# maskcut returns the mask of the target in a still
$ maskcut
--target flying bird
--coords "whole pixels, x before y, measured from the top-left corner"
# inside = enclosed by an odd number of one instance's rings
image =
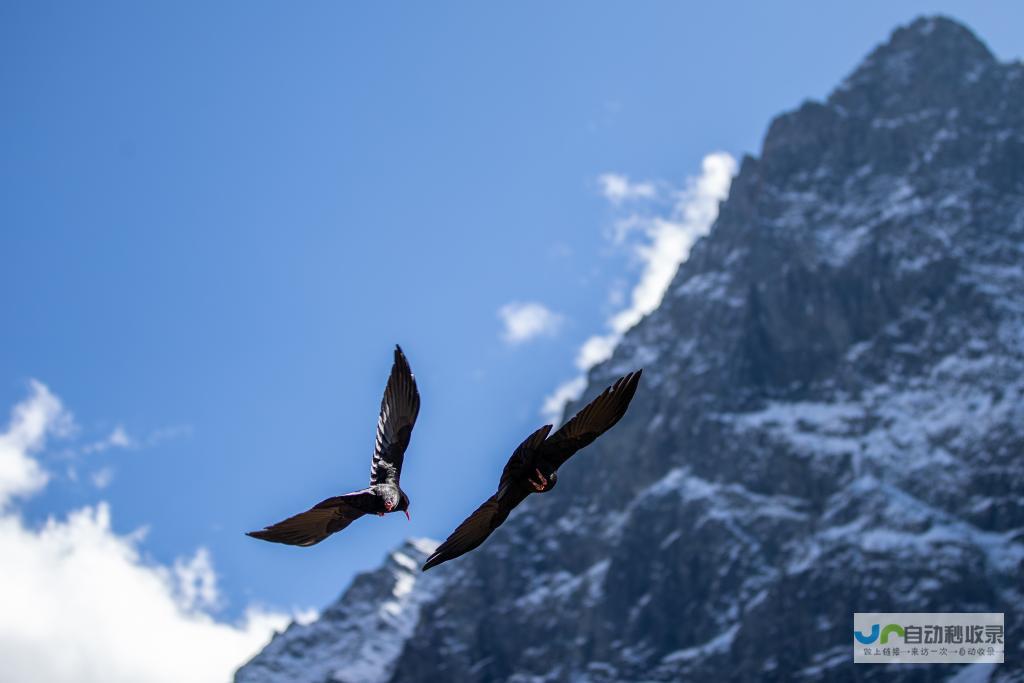
[[[383,397],[377,426],[375,448],[372,460],[369,486],[361,490],[324,500],[306,511],[258,531],[247,532],[248,536],[272,542],[303,546],[312,546],[346,527],[361,516],[368,514],[382,515],[401,510],[408,518],[409,496],[400,488],[399,481],[405,454],[420,407],[420,399],[414,376],[400,347],[396,345],[393,364]]]
[[[552,435],[548,436],[553,425],[545,425],[529,436],[516,449],[503,469],[497,491],[463,522],[437,549],[423,565],[423,571],[460,556],[476,548],[506,520],[512,510],[532,493],[546,493],[554,488],[558,480],[557,471],[572,455],[588,445],[618,422],[625,413],[636,391],[642,370],[638,370],[620,378]]]

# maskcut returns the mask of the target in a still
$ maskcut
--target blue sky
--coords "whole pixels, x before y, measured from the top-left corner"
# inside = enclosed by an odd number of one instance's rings
[[[923,13],[943,12],[968,23],[1002,59],[1020,58],[1024,9],[1015,3],[540,3],[498,4],[66,3],[7,2],[0,6],[0,182],[0,317],[4,329],[0,369],[0,412],[29,399],[36,378],[73,414],[73,428],[59,429],[31,455],[50,478],[11,507],[27,527],[106,500],[116,535],[146,528],[138,562],[159,568],[205,548],[218,576],[217,620],[236,621],[253,603],[279,610],[323,606],[406,535],[442,537],[494,488],[501,465],[521,438],[540,425],[543,398],[579,372],[573,362],[585,340],[603,332],[644,276],[652,233],[627,229],[631,221],[669,220],[706,155],[756,153],[770,117],[809,98],[821,98],[897,25]],[[403,477],[413,517],[368,518],[310,551],[256,542],[241,534],[366,483],[378,404],[396,342],[402,344],[419,379],[423,405]],[[538,303],[548,312],[518,318],[521,341],[506,329],[499,311],[512,303]]]

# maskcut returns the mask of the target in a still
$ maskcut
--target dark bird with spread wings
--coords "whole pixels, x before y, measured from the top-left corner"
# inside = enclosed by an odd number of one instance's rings
[[[396,345],[393,364],[381,405],[370,477],[370,485],[362,490],[326,499],[306,511],[258,531],[248,532],[249,536],[267,541],[302,546],[312,546],[344,528],[365,514],[384,514],[396,511],[403,511],[408,518],[409,497],[398,485],[405,454],[420,407],[420,399],[414,376],[400,347]]]
[[[503,470],[497,492],[486,501],[451,534],[423,564],[424,571],[473,550],[486,540],[488,536],[504,522],[514,508],[532,493],[545,493],[554,488],[557,482],[557,470],[575,453],[588,445],[618,422],[624,415],[636,391],[642,370],[638,370],[620,378],[552,435],[547,437],[553,425],[546,425],[529,436],[514,452]]]

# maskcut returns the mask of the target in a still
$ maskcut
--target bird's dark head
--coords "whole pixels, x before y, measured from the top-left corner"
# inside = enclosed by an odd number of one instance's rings
[[[405,493],[396,487],[387,487],[382,491],[381,495],[386,512],[392,512],[398,510],[404,511],[408,506],[408,498]]]

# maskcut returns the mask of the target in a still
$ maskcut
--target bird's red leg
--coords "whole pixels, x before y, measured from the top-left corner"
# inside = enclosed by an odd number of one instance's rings
[[[540,471],[539,469],[534,469],[540,481],[539,484],[531,478],[527,479],[535,489],[537,492],[543,491],[546,489],[548,481]]]

